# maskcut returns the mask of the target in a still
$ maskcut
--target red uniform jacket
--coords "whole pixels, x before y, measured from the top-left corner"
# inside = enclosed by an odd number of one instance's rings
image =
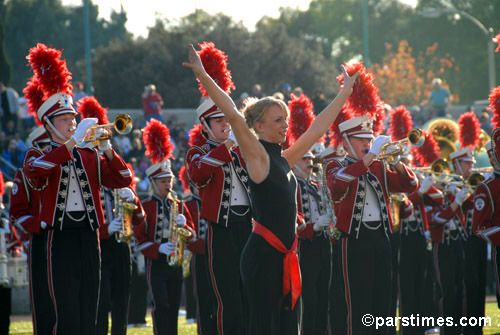
[[[228,224],[232,184],[230,163],[232,164],[237,176],[248,193],[248,176],[245,164],[238,147],[234,150],[228,150],[224,143],[220,144],[207,139],[207,143],[201,147],[194,146],[189,149],[187,153],[187,157],[188,175],[192,182],[198,187],[202,204],[200,216],[210,221],[227,226]]]
[[[108,161],[106,157],[99,155],[96,149],[74,147],[70,153],[65,146],[52,142],[51,146],[43,152],[43,156],[39,151],[32,155],[25,165],[23,171],[30,182],[36,187],[42,187],[47,184],[41,195],[41,220],[57,229],[62,230],[69,181],[70,161],[74,164],[86,211],[87,217],[93,230],[97,229],[104,221],[100,195],[101,184],[110,188],[120,188],[129,186],[132,180],[131,173],[125,163],[115,152],[112,160]]]
[[[442,205],[444,200],[444,196],[438,189],[433,186],[431,186],[429,190],[425,194],[421,195],[419,194],[418,190],[410,194],[408,197],[412,204],[413,208],[413,212],[414,216],[417,221],[419,230],[422,234],[429,229],[429,224],[428,219],[426,213],[426,207],[429,206],[434,207],[438,207]],[[410,227],[408,225],[408,220],[404,219],[406,220],[402,220],[402,224],[400,232],[407,234]]]
[[[325,170],[326,172],[327,184],[329,188],[337,217],[337,223],[336,227],[345,233],[350,234],[355,232],[357,236],[361,222],[364,203],[366,184],[368,182],[372,185],[378,197],[381,214],[384,226],[392,232],[393,231],[392,220],[389,204],[389,193],[401,193],[412,192],[418,188],[418,182],[412,170],[405,166],[406,173],[402,174],[396,171],[389,170],[383,161],[376,160],[368,167],[365,166],[362,160],[357,161],[348,156],[343,160],[335,159],[330,160]]]
[[[474,233],[497,246],[500,246],[500,172],[495,171],[493,175],[477,186],[474,196],[473,229]]]
[[[163,235],[163,230],[168,230],[170,223],[163,225],[170,220],[170,209],[173,199],[167,198],[168,206],[163,205],[164,201],[154,194],[151,198],[145,199],[142,203],[142,205],[146,214],[146,219],[141,223],[134,220],[133,228],[138,250],[142,252],[147,257],[156,260],[159,256],[159,247],[165,240],[162,241]],[[192,240],[195,236],[192,219],[183,201],[177,200],[177,213],[179,214],[184,213],[186,220],[186,228],[194,233],[188,240]]]
[[[10,224],[16,227],[21,233],[21,238],[23,241],[29,239],[29,233],[40,234],[41,232],[40,205],[40,192],[32,189],[28,184],[27,180],[22,170],[20,168],[16,173],[13,186],[11,192],[11,199],[9,211],[9,218]]]
[[[193,253],[201,255],[205,254],[205,243],[208,226],[206,225],[208,224],[206,220],[200,217],[201,200],[198,196],[193,194],[189,199],[185,200],[185,204],[188,211],[193,221],[194,228],[197,238],[196,240],[189,243],[188,248]]]
[[[450,230],[446,227],[446,223],[451,220],[454,222],[462,239],[466,240],[467,235],[464,229],[465,223],[462,207],[458,207],[456,211],[452,211],[451,205],[455,199],[454,195],[448,193],[444,195],[444,201],[443,205],[436,208],[434,208],[434,212],[431,216],[431,221],[429,222],[429,226],[431,234],[432,241],[442,243],[449,242],[450,236]]]

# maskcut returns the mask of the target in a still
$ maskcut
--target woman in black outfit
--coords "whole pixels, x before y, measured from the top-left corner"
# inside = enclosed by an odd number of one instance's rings
[[[288,127],[288,109],[284,102],[270,97],[260,99],[247,103],[244,112],[246,121],[238,111],[232,99],[222,90],[216,84],[205,71],[196,50],[190,44],[189,49],[189,62],[182,65],[191,68],[217,106],[225,115],[231,125],[245,161],[250,179],[251,200],[254,217],[253,230],[243,252],[241,260],[241,272],[248,305],[247,334],[299,334],[298,319],[295,307],[300,291],[300,272],[296,250],[297,243],[296,226],[297,209],[296,202],[296,181],[291,169],[326,131],[338,114],[349,95],[358,73],[351,77],[344,70],[344,88],[322,113],[318,115],[307,131],[288,150],[282,151],[281,145],[285,140]],[[250,128],[258,135],[258,140]]]

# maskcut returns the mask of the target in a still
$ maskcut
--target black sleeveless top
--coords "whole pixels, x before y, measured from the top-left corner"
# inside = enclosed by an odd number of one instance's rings
[[[254,219],[275,234],[282,242],[286,248],[290,248],[294,240],[296,232],[296,219],[297,215],[296,192],[296,179],[286,159],[281,155],[282,149],[281,145],[259,140],[264,147],[270,158],[270,168],[269,173],[265,180],[258,184],[254,183],[251,179],[249,183],[250,189],[250,196],[253,207],[252,208]]]

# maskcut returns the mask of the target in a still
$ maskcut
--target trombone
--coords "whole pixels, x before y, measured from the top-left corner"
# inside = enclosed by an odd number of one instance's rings
[[[451,181],[447,184],[459,186],[466,187],[472,190],[476,190],[475,189],[479,183],[484,182],[485,178],[482,174],[478,173],[472,173],[467,180],[457,181]]]
[[[379,159],[385,159],[389,162],[393,161],[396,156],[404,154],[405,150],[404,149],[404,144],[409,143],[414,147],[419,147],[423,145],[425,141],[425,139],[422,129],[414,128],[409,131],[407,138],[398,141],[387,143],[382,146],[381,151],[379,155]],[[389,153],[387,153],[388,148],[395,145],[396,149]]]
[[[94,139],[95,133],[99,128],[103,128],[107,130],[107,128],[114,128],[117,132],[117,133],[125,135],[131,132],[133,126],[133,122],[130,115],[124,113],[120,113],[115,119],[113,123],[104,124],[102,125],[95,125],[90,127],[85,138],[85,142],[92,142],[97,145],[99,141],[105,140],[111,138],[111,133],[108,131],[106,131],[96,139]]]
[[[463,179],[463,177],[459,175],[451,173],[451,169],[448,162],[444,159],[440,158],[435,160],[430,167],[412,167],[411,169],[420,173],[430,175],[437,181],[444,182],[451,178],[456,178]]]
[[[494,171],[493,167],[484,167],[480,168],[473,168],[469,170],[470,172],[475,173],[490,173]]]

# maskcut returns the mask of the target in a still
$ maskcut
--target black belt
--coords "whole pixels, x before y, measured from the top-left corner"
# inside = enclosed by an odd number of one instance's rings
[[[252,214],[249,206],[231,206],[229,209],[229,216],[228,221],[246,221],[251,220],[252,216]]]
[[[90,227],[90,224],[87,216],[85,211],[73,211],[69,212],[65,212],[64,214],[64,218],[62,228],[65,229],[70,229],[85,228]]]
[[[362,226],[363,226],[369,230],[377,230],[382,227],[383,227],[382,221],[369,221],[367,222],[361,222]]]

